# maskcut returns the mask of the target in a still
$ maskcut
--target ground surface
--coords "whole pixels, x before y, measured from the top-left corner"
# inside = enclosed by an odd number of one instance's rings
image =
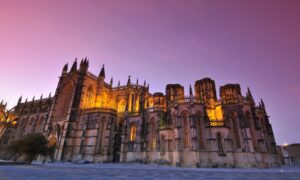
[[[266,180],[274,180],[278,179],[289,180],[300,180],[300,167],[287,167],[267,169],[228,169],[218,168],[214,169],[200,168],[180,168],[164,166],[154,165],[130,164],[82,164],[60,163],[48,163],[44,165],[37,163],[33,165],[4,165],[0,166],[0,180],[21,179],[61,179],[63,180],[70,179],[74,180],[79,179],[182,179],[186,180],[191,179],[229,179],[244,180],[251,179],[257,180],[261,179]]]

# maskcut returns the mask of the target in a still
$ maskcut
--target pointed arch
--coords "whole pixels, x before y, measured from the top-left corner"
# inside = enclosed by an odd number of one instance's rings
[[[130,137],[129,141],[133,142],[136,141],[136,134],[137,128],[136,123],[131,123],[130,126],[130,135],[129,139]]]

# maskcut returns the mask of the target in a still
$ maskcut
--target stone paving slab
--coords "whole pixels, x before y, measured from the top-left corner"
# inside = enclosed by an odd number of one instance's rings
[[[74,180],[85,179],[149,179],[182,179],[186,180],[191,179],[222,179],[245,180],[251,179],[260,180],[258,179],[267,180],[274,180],[278,179],[289,180],[300,180],[300,167],[287,167],[267,169],[231,169],[217,168],[213,169],[205,168],[179,168],[166,166],[135,164],[83,164],[61,163],[48,163],[44,165],[36,163],[33,165],[5,166],[0,166],[0,180],[24,179],[33,180],[37,179],[62,180],[70,179]]]

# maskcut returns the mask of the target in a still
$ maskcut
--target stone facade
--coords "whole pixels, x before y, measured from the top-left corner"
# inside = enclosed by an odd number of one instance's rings
[[[76,60],[69,71],[67,63],[63,68],[54,97],[42,98],[28,102],[19,102],[15,109],[19,119],[15,135],[16,139],[29,132],[41,132],[57,147],[53,156],[54,160],[73,161],[84,160],[94,162],[128,162],[135,161],[164,163],[176,166],[195,167],[271,167],[280,165],[273,132],[263,101],[256,105],[249,89],[246,91],[246,96],[242,96],[240,84],[228,84],[220,87],[220,99],[216,94],[216,85],[212,79],[206,78],[196,81],[194,87],[190,87],[188,96],[184,96],[184,87],[179,84],[167,84],[165,93],[149,93],[149,86],[144,82],[142,86],[138,82],[132,83],[129,75],[127,84],[113,87],[113,79],[106,83],[104,65],[97,77],[88,71],[89,63],[87,59],[82,59],[78,69]]]

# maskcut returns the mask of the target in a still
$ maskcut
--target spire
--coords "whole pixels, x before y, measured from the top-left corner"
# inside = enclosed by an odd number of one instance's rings
[[[3,99],[2,99],[0,104],[3,105]]]
[[[249,87],[248,86],[246,96],[248,99],[248,101],[249,99],[254,106],[255,104],[254,99],[251,92]]]
[[[261,105],[263,109],[265,109],[265,105],[262,98],[261,99]]]
[[[193,93],[191,85],[190,84],[189,91],[190,97],[193,97]]]
[[[18,100],[18,105],[21,104],[22,100],[22,96],[20,96]]]
[[[131,76],[129,75],[128,77],[127,86],[130,86],[131,84]]]
[[[41,94],[40,99],[41,101],[43,98],[43,94]]]
[[[138,78],[137,78],[136,83],[137,87],[139,82],[138,79]]]
[[[85,58],[81,60],[80,65],[80,69],[79,67],[80,72],[85,73],[87,72],[89,64],[89,62],[86,56]]]
[[[26,98],[25,101],[26,104],[28,100],[27,101],[28,98]]]
[[[50,91],[48,98],[50,99],[51,97],[51,93]]]
[[[105,78],[105,72],[104,63],[100,72],[99,77],[101,77]]]
[[[146,81],[144,79],[144,87],[146,87]]]
[[[147,89],[149,92],[149,84],[148,82]]]
[[[120,86],[120,79],[118,82],[118,89]]]
[[[252,95],[252,94],[249,87],[247,89],[247,96],[248,96],[252,98],[253,98]]]
[[[63,68],[62,73],[62,74],[66,74],[68,70],[68,63],[66,63]]]
[[[110,84],[111,89],[112,87],[113,81],[113,77],[111,77]]]
[[[77,58],[75,58],[75,60],[71,68],[70,72],[73,72],[77,70]]]

